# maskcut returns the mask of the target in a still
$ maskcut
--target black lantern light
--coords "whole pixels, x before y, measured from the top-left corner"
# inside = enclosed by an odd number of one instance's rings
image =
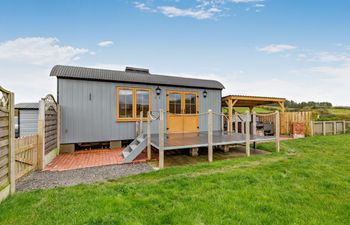
[[[204,90],[203,93],[203,97],[206,98],[208,93],[207,94],[207,90]]]
[[[161,90],[159,86],[154,90],[156,90],[156,94],[159,96],[161,94]]]

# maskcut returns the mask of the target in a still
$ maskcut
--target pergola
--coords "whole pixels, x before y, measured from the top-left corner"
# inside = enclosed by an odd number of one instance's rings
[[[247,107],[252,111],[254,107],[260,106],[263,105],[278,104],[280,106],[282,115],[284,114],[285,108],[284,103],[286,100],[285,98],[265,97],[257,96],[253,96],[233,95],[229,95],[222,98],[222,107],[228,107],[229,125],[230,123],[229,130],[232,131],[232,123],[233,107]]]

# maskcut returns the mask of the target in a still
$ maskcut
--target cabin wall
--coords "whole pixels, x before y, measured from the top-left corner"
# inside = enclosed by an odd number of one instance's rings
[[[25,136],[30,135],[37,134],[38,122],[38,110],[31,110],[27,109],[25,110],[19,110],[19,136]]]
[[[199,96],[199,113],[206,112],[210,109],[217,113],[221,113],[221,90],[208,90],[207,98],[204,98],[202,93],[204,89],[185,88],[164,86],[160,86],[161,90],[161,95],[157,96],[155,92],[157,85],[132,84],[82,80],[62,79],[58,79],[58,100],[61,107],[61,144],[79,143],[86,142],[96,142],[118,140],[125,140],[134,139],[136,135],[136,131],[135,122],[116,122],[116,87],[137,87],[150,88],[152,91],[152,111],[159,111],[160,108],[166,110],[166,90],[197,91]],[[200,131],[207,131],[207,116],[200,116],[199,121],[199,127]],[[214,116],[214,130],[220,130],[220,120],[219,116]],[[158,122],[152,122],[152,133],[158,133]],[[146,123],[144,123],[144,129],[146,129]]]

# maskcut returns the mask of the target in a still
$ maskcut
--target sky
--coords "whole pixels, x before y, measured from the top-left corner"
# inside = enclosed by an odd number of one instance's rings
[[[231,94],[282,97],[296,101],[327,101],[339,106],[350,106],[350,1],[346,0],[141,0],[134,1],[98,0],[1,0],[0,5],[0,85],[14,92],[16,102],[36,102],[49,93],[56,94],[56,78],[48,76],[54,65],[58,64],[124,70],[126,65],[150,69],[150,73],[219,80],[225,87],[223,95]]]

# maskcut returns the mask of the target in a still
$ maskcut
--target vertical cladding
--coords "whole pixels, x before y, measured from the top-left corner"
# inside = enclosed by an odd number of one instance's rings
[[[38,110],[19,110],[20,116],[19,114],[20,136],[25,136],[35,134],[37,133],[38,121]]]
[[[61,107],[61,144],[70,143],[93,142],[116,140],[125,140],[135,138],[135,122],[116,122],[116,86],[150,88],[152,92],[152,111],[158,112],[160,108],[166,109],[166,90],[193,91],[199,92],[199,113],[206,112],[210,109],[219,114],[221,110],[221,90],[207,90],[208,94],[206,98],[203,97],[203,89],[197,89],[177,87],[171,87],[159,86],[162,90],[159,96],[154,92],[158,85],[149,85],[120,83],[93,81],[65,79],[58,79],[59,96],[58,96]],[[199,121],[199,127],[200,131],[207,131],[207,116],[200,116]],[[220,129],[220,116],[214,116],[214,130]],[[158,122],[152,123],[152,132],[158,132]],[[144,123],[144,131],[146,128],[146,123]]]

